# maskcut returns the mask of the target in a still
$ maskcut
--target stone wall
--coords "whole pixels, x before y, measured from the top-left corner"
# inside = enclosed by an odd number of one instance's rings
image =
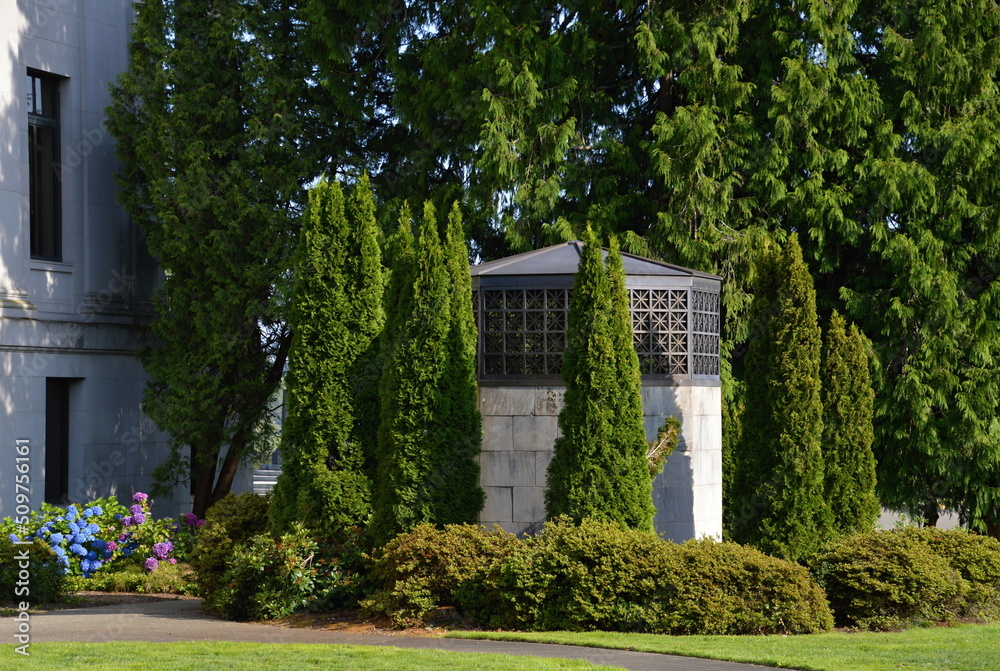
[[[553,445],[559,434],[557,418],[562,407],[564,390],[560,387],[492,386],[480,388],[480,408],[483,418],[483,449],[480,456],[481,480],[487,499],[479,520],[488,527],[497,524],[514,534],[537,533],[545,520],[544,497],[547,467],[552,457]],[[657,532],[666,538],[681,541],[707,535],[721,538],[722,522],[721,394],[719,386],[648,386],[643,389],[645,425],[648,440],[652,440],[667,416],[674,415],[682,420],[681,437],[677,448],[654,483],[655,524]]]

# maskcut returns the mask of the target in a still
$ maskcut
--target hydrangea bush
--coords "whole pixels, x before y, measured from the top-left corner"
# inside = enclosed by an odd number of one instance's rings
[[[37,539],[46,543],[55,554],[56,559],[64,574],[89,578],[102,568],[112,566],[117,569],[135,565],[154,572],[162,562],[173,564],[178,562],[177,549],[185,560],[194,544],[198,528],[205,522],[190,514],[182,515],[179,520],[167,519],[155,520],[150,512],[151,501],[146,493],[136,491],[128,508],[111,497],[98,499],[84,506],[73,504],[64,509],[44,503],[40,510],[33,513],[26,527],[16,527],[10,517],[0,521],[0,532],[14,542]]]

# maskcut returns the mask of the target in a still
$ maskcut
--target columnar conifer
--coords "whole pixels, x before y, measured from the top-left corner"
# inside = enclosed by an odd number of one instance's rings
[[[350,371],[367,351],[382,325],[382,292],[381,259],[374,219],[374,207],[367,179],[362,179],[352,196],[349,219],[341,184],[322,181],[312,190],[303,224],[295,264],[296,279],[289,324],[294,334],[287,377],[288,411],[282,439],[283,464],[270,514],[274,528],[285,529],[294,521],[335,529],[365,523],[370,513],[370,479],[364,474],[365,453],[356,436],[355,384]]]
[[[739,542],[752,544],[773,555],[795,560],[813,553],[830,532],[830,512],[824,500],[823,460],[820,442],[823,428],[820,389],[821,336],[816,314],[815,291],[795,234],[791,235],[785,250],[765,266],[758,292],[756,314],[762,324],[747,356],[746,391],[741,443],[738,449],[733,518],[733,537]]]
[[[421,523],[474,522],[483,500],[474,459],[479,449],[480,421],[476,407],[473,356],[474,329],[472,323],[467,253],[462,253],[462,277],[458,277],[458,261],[452,258],[464,244],[457,210],[450,217],[448,244],[443,246],[433,205],[427,202],[416,240],[411,243],[407,219],[403,220],[394,242],[393,274],[388,297],[398,303],[390,308],[391,319],[385,334],[375,503],[371,528],[372,542],[380,543]]]
[[[559,416],[561,435],[555,442],[553,458],[549,466],[545,500],[548,517],[567,515],[577,521],[587,518],[616,521],[633,528],[652,530],[651,482],[645,457],[646,447],[643,425],[638,362],[633,349],[628,301],[620,257],[615,249],[609,260],[610,272],[606,270],[597,238],[588,226],[585,233],[568,318],[567,341],[563,362],[563,377],[566,387],[564,407]]]
[[[870,381],[869,361],[865,339],[855,324],[848,329],[843,317],[834,310],[825,338],[821,371],[824,427],[822,445],[824,458],[826,499],[831,509],[834,531],[845,534],[871,531],[880,513],[880,506],[875,491],[875,460],[871,447],[873,440],[873,393]]]

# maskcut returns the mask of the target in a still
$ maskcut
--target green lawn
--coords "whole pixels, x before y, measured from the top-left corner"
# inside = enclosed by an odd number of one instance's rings
[[[455,632],[454,637],[557,643],[677,654],[815,671],[898,671],[906,669],[928,671],[995,671],[1000,668],[1000,625],[965,625],[954,627],[921,628],[891,633],[836,633],[796,636],[664,636],[640,634],[546,632],[532,633],[497,632]]]
[[[320,669],[327,671],[429,671],[447,668],[451,671],[496,670],[529,671],[619,671],[615,667],[599,666],[583,661],[423,650],[316,644],[275,644],[216,642],[143,643],[49,643],[31,644],[28,658],[14,653],[12,645],[5,645],[0,668],[63,671],[70,669],[130,671],[203,671],[207,669],[224,669],[228,671],[298,671],[302,669]]]

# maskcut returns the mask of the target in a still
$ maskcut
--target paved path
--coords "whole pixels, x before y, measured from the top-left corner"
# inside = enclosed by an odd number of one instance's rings
[[[766,667],[658,654],[545,644],[405,636],[358,634],[224,621],[201,611],[199,599],[180,599],[55,611],[31,616],[31,643],[51,641],[94,642],[130,641],[161,642],[211,640],[275,643],[319,643],[386,646],[468,652],[502,653],[511,655],[586,659],[598,664],[621,667],[633,671],[760,671]],[[2,618],[0,627],[13,626],[13,618]]]

